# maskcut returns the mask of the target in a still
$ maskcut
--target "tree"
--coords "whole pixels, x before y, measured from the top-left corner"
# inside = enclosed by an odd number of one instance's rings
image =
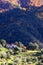
[[[10,55],[11,55],[9,51],[6,52],[7,56],[7,59],[10,59]]]
[[[38,50],[39,49],[39,45],[35,42],[34,43],[30,42],[28,46],[28,49],[33,50],[37,49]]]
[[[38,43],[34,42],[36,43],[34,43],[35,49],[39,50],[39,46]]]
[[[5,47],[6,45],[6,40],[2,39],[1,42],[2,46]]]
[[[15,44],[19,47],[23,47],[24,46],[22,42],[18,41],[20,42],[15,42]]]
[[[32,42],[31,41],[28,45],[27,49],[32,50],[34,50],[34,46]]]
[[[41,53],[43,54],[43,49],[41,49]]]
[[[12,63],[8,63],[8,65],[14,65]]]

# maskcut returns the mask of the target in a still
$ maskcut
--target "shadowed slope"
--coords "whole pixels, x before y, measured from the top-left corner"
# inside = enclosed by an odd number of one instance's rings
[[[21,10],[17,8],[13,8],[15,9],[8,11],[10,12],[5,12],[1,14],[0,12],[0,40],[2,38],[7,40],[9,43],[17,41],[21,41],[26,44],[27,43],[31,41],[36,41],[43,42],[43,19],[41,20],[36,16],[36,12],[37,14],[38,12],[37,13],[38,9],[35,9],[35,11],[27,11],[29,10],[25,11]]]

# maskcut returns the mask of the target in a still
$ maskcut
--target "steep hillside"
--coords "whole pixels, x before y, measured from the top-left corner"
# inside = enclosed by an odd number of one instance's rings
[[[34,7],[31,8],[35,8],[35,9],[32,10],[30,11],[29,10],[24,11],[24,10],[20,10],[19,8],[15,8],[14,9],[7,12],[4,12],[4,13],[0,13],[0,39],[4,38],[3,39],[6,39],[10,44],[11,42],[15,42],[15,41],[21,41],[21,42],[25,43],[25,44],[31,41],[37,41],[39,43],[40,42],[40,43],[43,42],[43,16],[42,16],[42,19],[38,18],[38,16],[37,15],[38,14],[38,10],[40,10],[39,8],[38,9]],[[42,10],[40,12],[42,12]],[[37,13],[37,14],[36,13]]]

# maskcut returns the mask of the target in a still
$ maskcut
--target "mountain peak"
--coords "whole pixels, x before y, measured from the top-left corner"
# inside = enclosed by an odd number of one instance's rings
[[[43,1],[41,0],[0,0],[0,12],[7,11],[8,11],[16,6],[23,8],[25,8],[25,9],[29,7],[30,6],[41,7],[39,6],[43,5]]]

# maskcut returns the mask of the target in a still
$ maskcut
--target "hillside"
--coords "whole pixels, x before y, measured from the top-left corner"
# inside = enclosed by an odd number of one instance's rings
[[[16,44],[9,44],[6,42],[6,40],[0,40],[0,65],[43,65],[43,49],[39,49],[39,45],[36,42],[35,45],[33,43],[30,43],[30,46],[28,48],[31,47],[31,49],[26,49],[26,47],[22,44],[22,42],[15,42]],[[34,48],[33,47],[34,47]],[[33,49],[32,49],[33,48]]]
[[[43,13],[43,7],[42,9],[43,5],[42,7],[37,7],[39,8],[32,6],[31,9],[28,9],[25,11],[18,8],[13,8],[13,9],[6,12],[0,13],[0,39],[5,39],[10,43],[17,41],[20,41],[26,44],[27,46],[26,42],[27,43],[31,41],[35,41],[39,43],[43,43],[43,15],[41,15],[42,17],[40,20],[40,15],[38,18],[38,14]]]

